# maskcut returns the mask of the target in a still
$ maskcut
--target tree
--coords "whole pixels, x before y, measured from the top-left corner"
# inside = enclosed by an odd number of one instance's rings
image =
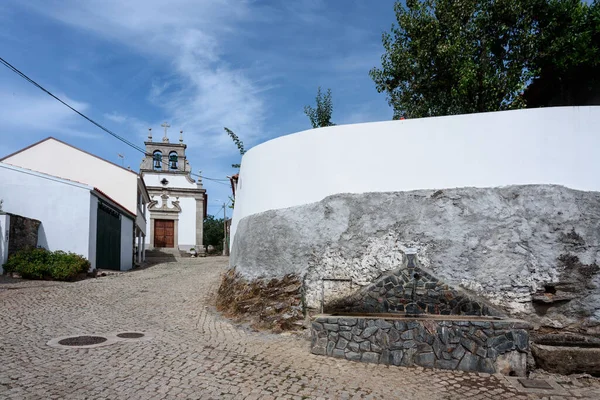
[[[322,95],[321,90],[319,86],[316,98],[316,109],[308,105],[304,107],[304,113],[309,117],[311,124],[313,128],[332,126],[336,124],[331,122],[332,111],[333,109],[331,94],[331,89],[328,89],[325,95]]]
[[[524,107],[524,102],[521,93],[531,77],[531,71],[526,67],[531,54],[533,36],[535,32],[534,9],[542,0],[406,0],[406,7],[400,1],[395,4],[397,25],[392,26],[391,33],[384,33],[382,39],[385,52],[382,57],[382,68],[372,68],[370,74],[378,91],[387,93],[388,101],[394,110],[394,120],[403,117],[421,117],[501,110]]]
[[[523,94],[527,107],[600,104],[600,2],[596,0],[591,6],[579,0],[550,0],[545,2],[537,9],[538,27],[535,39],[535,51],[530,68],[535,72],[535,77]]]
[[[223,128],[233,141],[234,143],[237,147],[239,151],[242,156],[244,155],[246,151],[243,143],[234,132],[226,127]],[[240,168],[240,164],[232,164],[232,168]]]
[[[224,231],[224,220],[215,217],[211,215],[206,215],[208,216],[204,219],[203,232],[203,244],[206,246],[210,245],[214,246],[217,251],[222,251],[223,247]]]

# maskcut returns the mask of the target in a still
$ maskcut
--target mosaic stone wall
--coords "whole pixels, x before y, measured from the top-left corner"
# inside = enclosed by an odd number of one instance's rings
[[[418,266],[416,255],[408,254],[406,266],[383,276],[370,285],[343,299],[339,299],[324,305],[324,312],[332,314],[348,312],[355,313],[404,313],[412,315],[423,314],[448,315],[493,316],[502,316],[502,313],[485,303],[449,286]]]
[[[492,321],[480,319],[465,320],[439,319],[414,319],[410,318],[390,319],[367,317],[322,317],[313,320],[311,332],[312,336],[311,353],[319,355],[326,355],[349,360],[400,366],[411,366],[492,373],[498,372],[508,375],[524,376],[526,372],[526,360],[529,349],[529,323],[517,320],[502,320]]]

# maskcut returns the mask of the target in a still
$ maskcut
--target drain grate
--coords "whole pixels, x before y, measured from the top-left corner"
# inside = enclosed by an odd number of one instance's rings
[[[74,336],[76,337],[71,337],[60,340],[58,344],[65,346],[86,346],[99,344],[107,341],[107,338],[100,336]]]
[[[136,332],[123,332],[125,333],[120,333],[116,335],[117,337],[122,338],[129,339],[133,339],[140,338],[146,336],[142,333]]]

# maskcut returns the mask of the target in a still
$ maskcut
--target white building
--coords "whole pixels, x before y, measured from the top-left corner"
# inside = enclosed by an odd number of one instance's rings
[[[146,205],[149,201],[148,192],[143,181],[137,173],[117,165],[56,139],[50,137],[1,159],[3,163],[70,181],[76,182],[92,188],[101,197],[111,200],[106,203],[114,203],[114,207],[107,207],[102,214],[104,202],[99,202],[97,207],[89,211],[98,213],[97,217],[104,221],[104,217],[108,218],[101,226],[114,231],[106,239],[108,244],[101,244],[102,249],[114,252],[116,244],[131,239],[131,245],[121,245],[119,252],[128,251],[131,256],[127,262],[121,261],[118,267],[115,262],[116,258],[108,261],[101,257],[95,263],[97,268],[105,268],[125,270],[131,268],[134,262],[139,264],[144,258],[144,238],[146,234]],[[134,222],[130,229],[125,225],[118,226],[106,216],[112,212],[121,222],[124,217],[133,216]],[[50,206],[59,209],[60,202],[70,201],[64,197],[57,195],[56,199],[43,196],[37,201],[50,203]],[[69,238],[73,236],[65,224],[60,232]],[[24,216],[41,220],[43,225],[49,225],[42,219],[23,213]],[[5,199],[5,211],[12,212],[6,205],[7,199]],[[0,193],[0,198],[8,196]],[[104,235],[99,238],[104,240]]]
[[[61,250],[80,254],[90,261],[92,269],[101,268],[127,270],[133,267],[133,239],[135,215],[126,210],[115,201],[98,189],[91,186],[0,162],[0,197],[3,201],[3,212],[24,216],[41,221],[38,231],[37,245],[52,251]],[[3,243],[0,247],[0,261],[6,261],[10,215],[6,214],[1,217]]]
[[[172,248],[186,251],[193,248],[199,253],[204,252],[203,241],[203,221],[206,215],[207,196],[201,180],[195,181],[191,175],[191,167],[186,157],[185,151],[187,147],[184,143],[180,132],[179,143],[169,143],[166,130],[168,124],[162,124],[165,128],[165,134],[161,142],[153,142],[150,129],[148,139],[145,143],[146,149],[146,156],[143,160],[140,167],[140,173],[148,189],[151,200],[148,207],[149,211],[149,218],[147,222],[147,229],[146,244],[151,248]]]

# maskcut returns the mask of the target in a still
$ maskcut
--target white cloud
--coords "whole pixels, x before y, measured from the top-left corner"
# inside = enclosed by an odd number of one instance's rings
[[[58,133],[73,137],[91,138],[97,138],[101,135],[88,133],[88,127],[81,129],[81,117],[51,97],[39,94],[39,92],[29,93],[20,89],[4,87],[0,94],[0,119],[3,123],[2,130],[9,132],[13,135],[19,135],[33,133],[43,133],[48,135]],[[55,94],[76,109],[82,112],[88,109],[88,104],[68,98],[65,94]]]
[[[235,152],[223,130],[223,125],[243,133],[246,140],[251,141],[261,134],[265,111],[260,84],[252,80],[244,71],[229,65],[224,58],[227,49],[224,43],[227,36],[235,33],[237,24],[249,17],[248,1],[232,0],[175,0],[167,2],[160,0],[91,0],[83,1],[70,0],[66,1],[46,1],[29,4],[39,12],[78,28],[94,32],[105,39],[117,42],[160,60],[176,72],[171,76],[156,78],[149,89],[148,99],[161,109],[173,127],[186,131],[186,140],[190,145],[199,144],[215,146],[217,151]],[[125,116],[116,121],[113,114],[113,122],[126,123]]]

